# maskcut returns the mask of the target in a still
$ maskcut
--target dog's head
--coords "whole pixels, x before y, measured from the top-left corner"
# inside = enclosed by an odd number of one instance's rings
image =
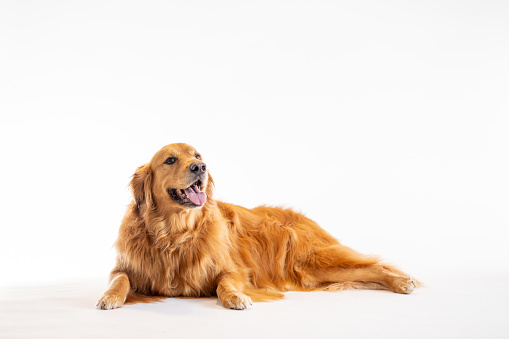
[[[167,209],[194,209],[203,207],[212,196],[213,183],[201,154],[189,145],[182,143],[166,145],[155,154],[149,163],[138,168],[131,180],[131,188],[137,206],[140,211],[146,207],[163,206]]]

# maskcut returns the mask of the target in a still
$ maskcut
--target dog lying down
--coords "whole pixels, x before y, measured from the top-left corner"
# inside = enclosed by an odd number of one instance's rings
[[[167,145],[157,152],[149,163],[138,168],[130,183],[134,200],[129,206],[121,224],[116,245],[118,253],[116,264],[111,273],[109,287],[97,304],[98,309],[115,309],[128,302],[161,300],[165,297],[200,297],[217,296],[224,307],[241,310],[250,307],[253,301],[266,301],[283,298],[281,292],[290,290],[303,291],[355,289],[378,289],[410,294],[419,283],[408,275],[395,268],[382,263],[378,258],[361,254],[341,244],[311,220],[293,210],[262,206],[251,209],[215,200],[213,196],[213,181],[201,156],[192,146],[181,143]]]

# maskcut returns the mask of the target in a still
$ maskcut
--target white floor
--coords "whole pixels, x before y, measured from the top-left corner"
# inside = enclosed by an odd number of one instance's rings
[[[474,278],[440,276],[427,279],[427,286],[417,290],[411,295],[400,295],[383,291],[345,291],[337,293],[321,292],[305,293],[289,292],[284,300],[270,303],[255,303],[253,308],[246,311],[225,310],[216,299],[168,299],[163,303],[128,305],[121,309],[106,311],[97,310],[93,305],[105,288],[105,281],[97,281],[2,289],[0,296],[0,338],[142,338],[168,337],[176,338],[340,338],[509,338],[509,277],[481,276]]]

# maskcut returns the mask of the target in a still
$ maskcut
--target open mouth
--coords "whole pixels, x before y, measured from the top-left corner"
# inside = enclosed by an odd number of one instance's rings
[[[207,199],[206,193],[201,191],[202,187],[202,183],[201,180],[198,180],[192,184],[192,185],[185,189],[168,189],[168,192],[171,198],[177,203],[193,207],[200,207],[204,205]]]

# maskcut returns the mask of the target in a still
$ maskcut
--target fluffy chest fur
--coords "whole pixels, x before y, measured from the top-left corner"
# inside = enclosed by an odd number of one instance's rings
[[[132,280],[131,288],[142,293],[169,296],[187,296],[194,297],[214,295],[217,287],[217,280],[221,272],[230,270],[230,257],[231,247],[226,224],[217,218],[202,218],[201,220],[211,220],[188,228],[178,229],[171,223],[176,221],[154,218],[153,222],[143,222],[132,213],[124,219],[116,246],[119,253],[117,265],[137,278]],[[192,220],[176,220],[182,224],[192,225]]]

